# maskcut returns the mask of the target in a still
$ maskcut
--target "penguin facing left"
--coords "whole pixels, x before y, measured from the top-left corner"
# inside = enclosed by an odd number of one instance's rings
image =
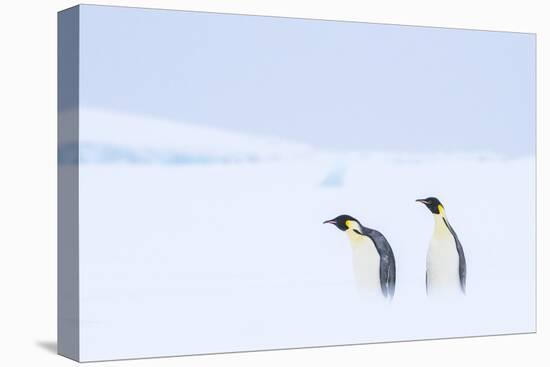
[[[372,293],[378,294],[390,300],[394,297],[396,278],[396,267],[394,255],[391,246],[384,236],[376,230],[365,227],[356,219],[348,215],[341,215],[333,219],[322,222],[332,224],[347,234],[352,248],[353,266],[356,283],[359,289]]]
[[[427,256],[426,273],[426,291],[428,295],[435,294],[466,293],[466,261],[463,248],[454,229],[451,227],[444,208],[441,202],[436,197],[427,197],[429,198],[415,200],[425,205],[433,215],[434,219],[434,228]]]

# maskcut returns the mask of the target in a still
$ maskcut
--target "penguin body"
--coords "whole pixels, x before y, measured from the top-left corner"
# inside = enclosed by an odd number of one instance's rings
[[[426,292],[430,295],[443,294],[466,293],[466,262],[463,249],[456,233],[448,221],[444,208],[437,198],[428,198],[416,200],[427,206],[434,215],[434,227],[428,251],[426,266]]]
[[[347,233],[350,241],[352,252],[352,262],[355,281],[359,288],[369,293],[375,293],[381,289],[380,272],[380,256],[373,241],[367,236],[360,235],[352,230],[348,230]]]
[[[392,299],[395,291],[396,273],[396,268],[394,255],[390,245],[384,236],[379,232],[373,229],[367,228],[354,218],[347,215],[342,215],[324,222],[333,224],[348,235],[352,250],[352,261],[354,276],[356,284],[361,292],[371,295],[381,295],[386,298]]]

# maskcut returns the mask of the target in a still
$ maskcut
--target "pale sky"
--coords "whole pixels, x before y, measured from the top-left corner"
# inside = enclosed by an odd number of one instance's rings
[[[509,156],[535,155],[535,34],[478,31],[327,21],[99,6],[81,6],[80,63],[81,70],[80,101],[82,106],[150,116],[244,132],[285,138],[332,150],[458,153],[471,152],[493,153]]]

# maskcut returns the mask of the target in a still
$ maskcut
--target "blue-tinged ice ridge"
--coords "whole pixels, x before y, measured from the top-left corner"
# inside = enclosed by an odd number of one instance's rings
[[[138,149],[131,147],[99,143],[81,143],[80,145],[74,144],[67,144],[60,146],[58,153],[58,160],[60,164],[142,164],[188,165],[224,164],[239,163],[253,163],[259,161],[259,157],[251,153],[231,154],[222,155],[218,154],[199,153],[151,149]]]

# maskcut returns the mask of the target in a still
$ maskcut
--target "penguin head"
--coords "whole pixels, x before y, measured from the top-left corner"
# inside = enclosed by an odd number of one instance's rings
[[[425,205],[432,213],[437,215],[442,214],[443,214],[444,210],[443,206],[439,200],[437,198],[433,197],[427,197],[429,198],[421,199],[417,199],[416,201],[421,203]]]
[[[352,229],[358,230],[360,227],[360,222],[356,219],[348,215],[340,215],[333,219],[327,220],[322,223],[326,224],[329,223],[334,225],[339,229],[342,231],[346,231]]]

